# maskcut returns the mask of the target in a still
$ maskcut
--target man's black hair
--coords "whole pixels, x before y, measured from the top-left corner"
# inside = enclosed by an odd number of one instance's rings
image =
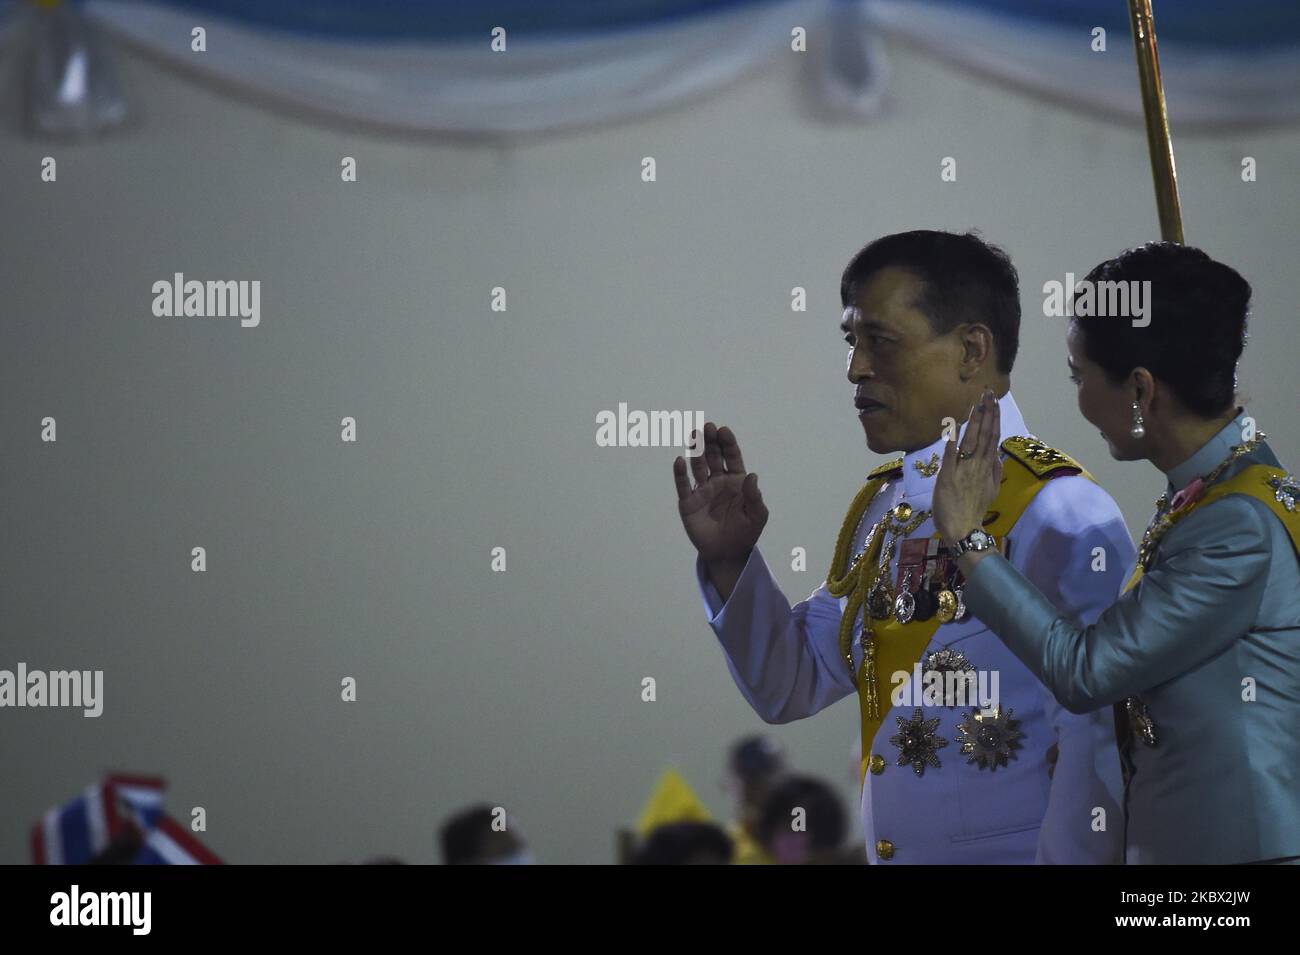
[[[769,846],[778,831],[791,829],[794,808],[804,809],[804,824],[809,843],[814,850],[833,850],[840,847],[848,833],[847,818],[841,801],[829,785],[816,778],[796,775],[786,778],[769,793],[764,803],[758,827],[758,840],[765,846]]]
[[[847,307],[856,291],[879,270],[892,266],[907,270],[923,282],[924,290],[917,306],[925,313],[936,334],[946,333],[962,323],[980,323],[991,329],[997,354],[997,370],[1005,375],[1012,370],[1018,350],[1021,315],[1017,271],[1004,251],[983,241],[973,233],[959,234],[940,231],[919,230],[888,235],[871,242],[856,254],[845,269],[841,281],[841,305]]]
[[[492,829],[494,815],[492,807],[481,805],[468,808],[451,817],[441,828],[440,835],[443,863],[447,865],[464,864],[474,864],[480,862],[485,842]]]
[[[730,863],[733,855],[733,843],[725,831],[716,824],[701,822],[679,822],[659,826],[651,832],[645,843],[632,860],[634,865],[681,865],[698,860],[700,856],[715,858],[722,864]]]

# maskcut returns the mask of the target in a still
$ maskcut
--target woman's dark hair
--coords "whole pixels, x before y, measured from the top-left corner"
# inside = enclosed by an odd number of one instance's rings
[[[1234,405],[1237,387],[1237,363],[1245,344],[1251,287],[1240,274],[1198,249],[1167,242],[1154,242],[1129,250],[1095,267],[1086,277],[1087,282],[1150,282],[1144,325],[1134,325],[1131,317],[1111,315],[1079,315],[1076,304],[1076,319],[1086,356],[1102,368],[1112,382],[1121,383],[1136,367],[1143,367],[1170,388],[1189,411],[1207,419],[1218,416]]]

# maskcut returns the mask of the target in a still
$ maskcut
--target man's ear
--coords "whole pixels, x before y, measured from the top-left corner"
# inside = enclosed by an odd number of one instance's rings
[[[962,358],[963,378],[969,379],[981,370],[996,362],[996,350],[992,332],[987,325],[980,323],[971,323],[964,326],[961,335],[963,351]]]

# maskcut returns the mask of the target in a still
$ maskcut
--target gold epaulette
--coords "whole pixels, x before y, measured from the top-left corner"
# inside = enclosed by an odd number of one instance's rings
[[[1042,442],[1032,435],[1017,435],[1005,439],[1001,445],[1002,450],[1022,464],[1041,479],[1062,469],[1069,469],[1079,472],[1086,473],[1085,469],[1077,461],[1067,454]]]
[[[900,457],[887,462],[872,470],[868,475],[869,480],[874,480],[880,478],[885,478],[891,476],[891,472],[902,471],[904,459]]]

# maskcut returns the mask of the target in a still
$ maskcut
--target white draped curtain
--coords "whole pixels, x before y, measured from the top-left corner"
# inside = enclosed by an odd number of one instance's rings
[[[414,131],[494,135],[535,134],[630,118],[716,90],[776,56],[792,55],[802,29],[809,72],[823,112],[857,120],[871,117],[889,80],[880,38],[899,35],[972,72],[1084,109],[1137,117],[1140,110],[1125,0],[824,0],[481,0],[263,0],[86,0],[83,7],[92,24],[177,66],[225,85],[333,117]],[[1171,118],[1179,127],[1293,122],[1300,114],[1300,4],[1295,0],[1156,0],[1156,22]],[[506,29],[506,53],[491,49],[493,25]],[[191,50],[191,30],[206,30],[206,51]],[[1106,51],[1095,50],[1097,27],[1106,30]]]

